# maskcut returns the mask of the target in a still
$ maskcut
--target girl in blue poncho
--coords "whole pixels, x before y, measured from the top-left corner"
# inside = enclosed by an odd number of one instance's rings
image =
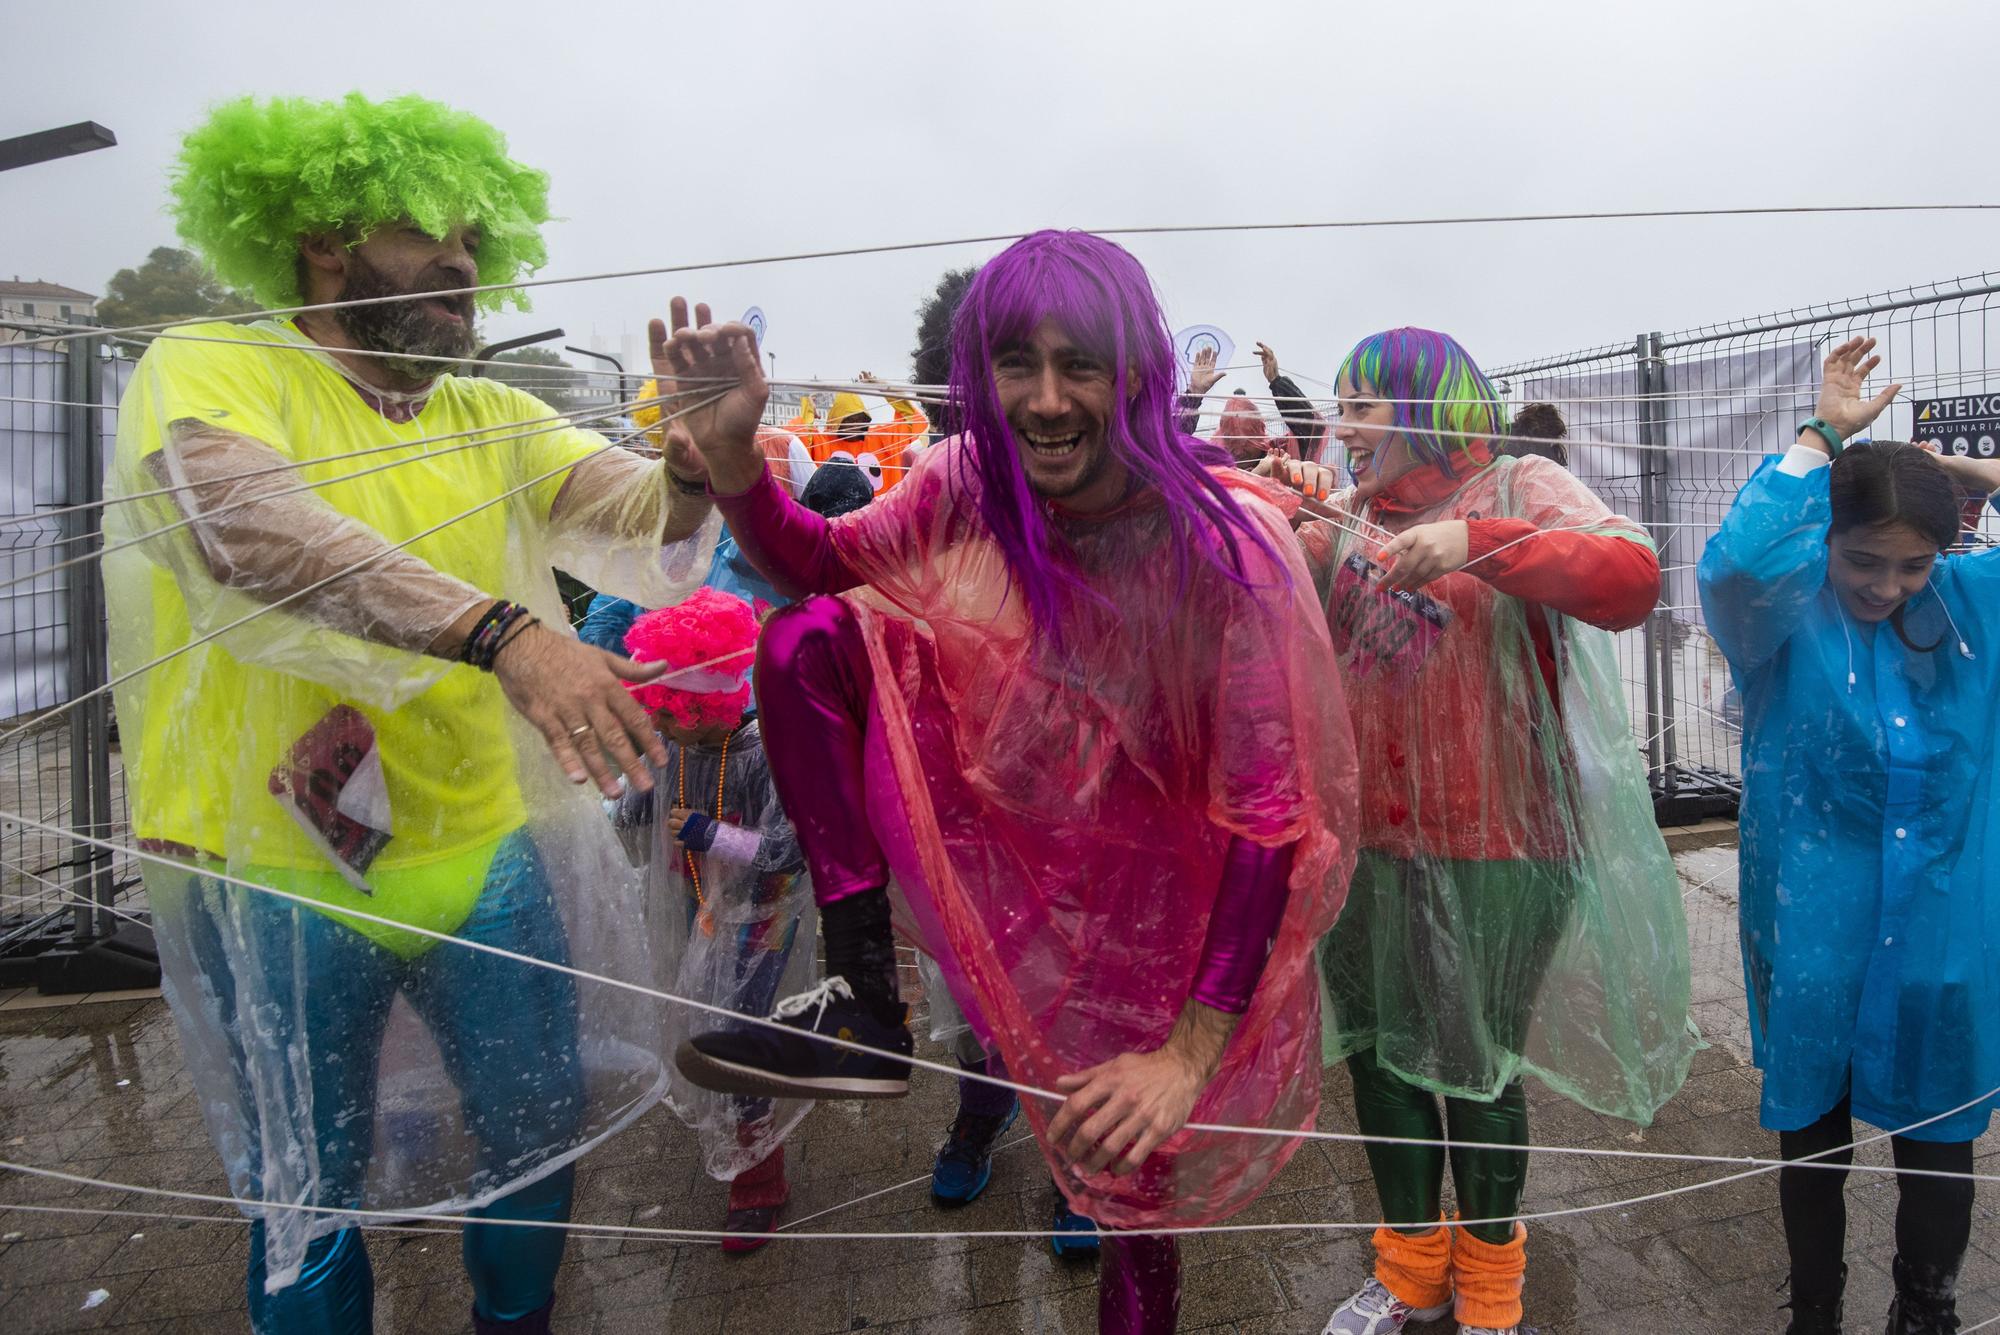
[[[1764,1071],[1761,1124],[1779,1132],[1783,1158],[1850,1162],[1854,1118],[1892,1132],[1900,1193],[1889,1332],[1955,1332],[1955,1279],[1970,1236],[1972,1181],[1917,1173],[1969,1174],[2000,1085],[2000,896],[1993,895],[1986,851],[2000,836],[2000,801],[1991,764],[2000,660],[2000,551],[1944,555],[1960,534],[1957,480],[1983,493],[1996,485],[1996,465],[1936,457],[1915,446],[1884,442],[1841,446],[1883,411],[1899,387],[1861,398],[1875,340],[1851,339],[1828,355],[1818,408],[1784,458],[1768,461],[1742,490],[1698,566],[1702,606],[1745,700],[1740,917],[1755,1062]],[[1780,1199],[1791,1260],[1792,1333],[1838,1331],[1844,1278],[1844,1172],[1792,1166],[1780,1172]]]

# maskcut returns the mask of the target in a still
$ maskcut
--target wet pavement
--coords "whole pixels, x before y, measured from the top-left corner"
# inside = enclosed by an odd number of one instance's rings
[[[779,1243],[740,1260],[703,1246],[628,1237],[573,1237],[558,1286],[557,1331],[708,1335],[717,1332],[1085,1332],[1095,1328],[1094,1266],[1056,1261],[1042,1242],[987,1238]],[[1725,1165],[1544,1155],[1533,1160],[1526,1209],[1537,1212],[1606,1207],[1530,1224],[1528,1321],[1561,1332],[1779,1332],[1785,1263],[1773,1177],[1761,1174],[1664,1197],[1661,1193],[1742,1173]],[[213,1194],[225,1189],[162,1001],[121,995],[42,1007],[34,996],[0,997],[0,1158],[136,1185]],[[0,1331],[12,1335],[78,1330],[242,1332],[247,1228],[219,1207],[0,1173]],[[991,1188],[975,1205],[948,1213],[933,1206],[924,1185],[952,1108],[951,1081],[920,1073],[913,1096],[896,1104],[821,1105],[787,1147],[794,1198],[787,1217],[809,1231],[913,1232],[1045,1228],[1053,1192],[1038,1156],[1019,1140],[998,1156]],[[1680,854],[1694,952],[1696,1013],[1710,1041],[1685,1088],[1647,1131],[1579,1109],[1530,1085],[1538,1143],[1718,1155],[1773,1155],[1776,1139],[1756,1127],[1757,1074],[1750,1066],[1734,931],[1734,850],[1722,848]],[[1369,1246],[1363,1229],[1197,1237],[1184,1244],[1183,1331],[1311,1334],[1366,1274]],[[576,1219],[628,1227],[717,1227],[725,1190],[700,1174],[689,1133],[660,1109],[581,1161]],[[395,1228],[370,1232],[379,1331],[433,1335],[469,1329],[469,1295],[453,1233]],[[1378,1207],[1359,1146],[1308,1144],[1242,1221],[1326,1223],[1372,1219]],[[1894,1182],[1858,1175],[1849,1190],[1849,1328],[1875,1330],[1889,1301]],[[1993,1192],[1982,1187],[1960,1297],[1967,1326],[2000,1315],[2000,1247]],[[1328,1072],[1322,1129],[1352,1131],[1346,1076]],[[1980,1142],[1979,1172],[2000,1172],[2000,1136]],[[218,1223],[140,1217],[138,1211],[224,1216]],[[1887,1163],[1886,1145],[1862,1150],[1862,1162]],[[30,1213],[28,1203],[79,1212]]]

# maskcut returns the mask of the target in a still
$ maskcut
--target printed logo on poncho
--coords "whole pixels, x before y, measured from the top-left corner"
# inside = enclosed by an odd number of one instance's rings
[[[1414,677],[1437,644],[1453,615],[1448,608],[1421,592],[1385,589],[1379,584],[1386,571],[1360,555],[1348,555],[1336,576],[1330,602],[1330,625],[1336,651],[1351,674],[1362,679],[1380,674],[1386,679],[1403,684]]]

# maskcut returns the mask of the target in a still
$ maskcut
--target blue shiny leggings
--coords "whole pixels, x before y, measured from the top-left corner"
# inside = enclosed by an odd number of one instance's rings
[[[441,942],[408,960],[315,910],[198,877],[184,918],[195,960],[212,982],[232,1044],[245,1024],[234,1012],[238,997],[256,1001],[259,1047],[295,1048],[308,1055],[310,1096],[319,1169],[318,1205],[346,1209],[360,1206],[372,1151],[380,1048],[394,1000],[404,995],[429,1031],[460,1097],[464,1124],[478,1136],[481,1174],[501,1181],[569,1142],[581,1124],[585,1095],[577,1038],[577,1001],[572,977]],[[252,1324],[265,1335],[366,1335],[372,1328],[372,1275],[358,1231],[348,1227],[311,1243],[298,1282],[266,1294],[265,1225],[254,1224],[246,1283]],[[482,894],[456,936],[558,963],[568,963],[567,942],[545,869],[531,839],[517,832],[497,849]],[[463,1252],[479,1318],[502,1323],[535,1314],[550,1301],[566,1230],[474,1224],[463,1229]],[[474,1212],[487,1220],[568,1220],[574,1171],[566,1166]],[[237,1049],[241,1107],[252,1117],[258,1105],[247,1080],[250,1058]],[[310,961],[304,977],[295,977],[294,961]]]

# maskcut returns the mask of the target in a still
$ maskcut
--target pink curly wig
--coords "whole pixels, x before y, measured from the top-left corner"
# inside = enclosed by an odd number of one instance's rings
[[[664,662],[678,668],[700,664],[703,673],[742,677],[752,664],[759,625],[752,605],[730,594],[706,586],[678,604],[638,616],[624,638],[628,654],[635,662]],[[660,683],[628,684],[627,688],[648,712],[664,715],[674,723],[690,729],[737,725],[749,705],[752,690],[746,681],[729,691],[697,691]]]

